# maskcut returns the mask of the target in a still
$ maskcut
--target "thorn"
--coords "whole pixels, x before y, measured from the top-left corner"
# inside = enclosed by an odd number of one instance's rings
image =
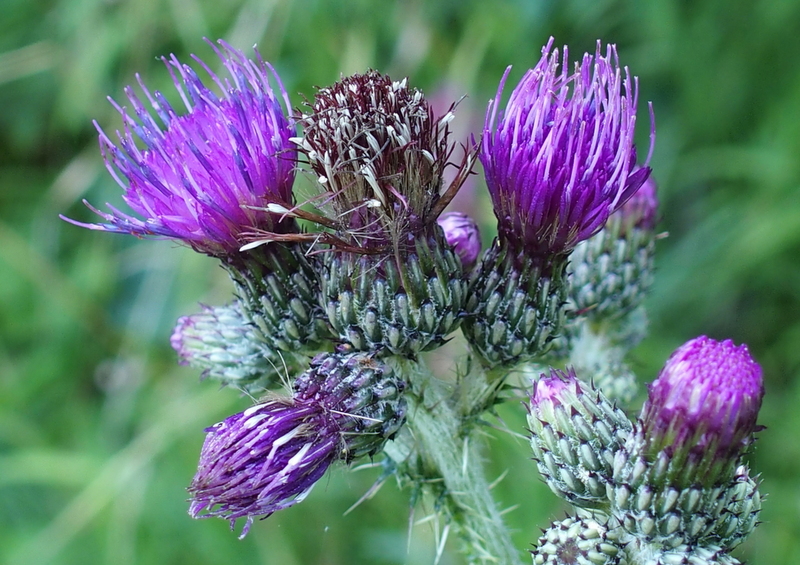
[[[519,504],[515,504],[499,512],[500,515],[502,516],[519,508],[520,506]]]
[[[382,487],[386,482],[385,480],[381,480],[379,479],[349,508],[343,513],[343,516],[346,516],[352,511],[365,501],[372,498]]]
[[[446,543],[449,535],[450,529],[450,524],[447,524],[444,529],[439,543],[437,548],[436,555],[434,562],[434,565],[438,565],[439,562],[443,554]]]
[[[498,484],[508,475],[509,471],[509,469],[507,469],[496,478],[493,482],[489,484],[488,489],[491,490]]]

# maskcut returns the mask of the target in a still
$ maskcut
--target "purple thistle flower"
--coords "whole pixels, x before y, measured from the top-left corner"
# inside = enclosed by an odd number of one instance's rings
[[[358,457],[377,452],[405,421],[405,402],[401,396],[405,383],[393,377],[391,369],[364,354],[321,354],[313,359],[309,369],[296,378],[293,398],[272,398],[207,429],[197,472],[188,490],[192,496],[189,512],[194,518],[222,517],[230,520],[232,529],[237,518],[248,518],[240,537],[248,534],[254,515],[264,517],[302,501],[333,462],[339,460],[348,462]]]
[[[461,260],[463,265],[468,268],[475,264],[480,253],[481,249],[480,233],[477,223],[468,215],[458,212],[449,212],[439,217],[437,221],[444,233],[447,243],[452,247]]]
[[[601,229],[611,213],[623,204],[649,176],[650,168],[646,166],[635,172],[636,153],[633,143],[638,93],[637,79],[625,68],[623,79],[615,45],[608,45],[603,57],[599,40],[595,56],[586,53],[571,73],[566,46],[561,61],[551,39],[543,49],[539,63],[525,74],[512,93],[504,111],[498,111],[509,67],[502,78],[496,97],[488,106],[482,142],[481,159],[498,223],[499,238],[519,253],[543,257],[567,253],[579,242],[588,238]]]
[[[688,342],[676,350],[667,361],[658,378],[650,385],[648,399],[642,410],[640,424],[647,451],[651,459],[664,452],[673,458],[686,458],[693,468],[697,465],[723,467],[736,460],[751,441],[764,392],[761,367],[754,361],[745,345],[737,346],[730,340],[718,341],[702,336]],[[708,472],[707,477],[716,477],[720,472]]]
[[[248,533],[253,517],[260,515],[268,516],[276,511],[293,505],[302,500],[335,460],[341,439],[333,419],[327,417],[323,405],[296,403],[289,399],[275,399],[252,407],[206,429],[207,435],[201,452],[198,470],[189,488],[193,496],[189,512],[194,518],[218,516],[230,519],[232,529],[237,518],[248,517],[240,537]]]
[[[180,63],[174,55],[163,58],[187,111],[180,116],[159,91],[150,92],[137,75],[138,81],[158,120],[129,86],[125,90],[135,115],[111,100],[123,118],[124,132],[116,131],[120,143],[116,146],[96,122],[101,149],[109,172],[125,191],[123,199],[143,220],[108,205],[112,213],[105,213],[85,204],[107,222],[92,225],[61,217],[76,225],[96,230],[177,239],[204,253],[217,256],[235,253],[241,245],[240,234],[254,230],[285,233],[297,230],[293,220],[281,219],[264,209],[270,202],[285,206],[291,203],[296,151],[289,139],[296,134],[296,127],[285,115],[284,108],[289,108],[288,97],[274,69],[259,57],[257,61],[247,59],[244,54],[220,40],[220,49],[211,44],[231,77],[222,79],[197,57],[192,57],[224,94],[220,97],[205,86],[192,67]],[[278,84],[277,95],[270,84],[271,78]]]

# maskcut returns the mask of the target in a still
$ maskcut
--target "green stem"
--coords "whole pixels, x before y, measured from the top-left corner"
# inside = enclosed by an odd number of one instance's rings
[[[488,390],[484,381],[470,383],[472,390],[455,390],[463,394],[455,394],[452,386],[433,377],[426,368],[411,362],[401,362],[403,373],[410,383],[408,423],[416,441],[422,477],[409,477],[417,482],[440,481],[440,503],[463,540],[471,563],[495,563],[517,565],[522,562],[490,491],[490,486],[484,475],[479,443],[469,414],[476,395]]]

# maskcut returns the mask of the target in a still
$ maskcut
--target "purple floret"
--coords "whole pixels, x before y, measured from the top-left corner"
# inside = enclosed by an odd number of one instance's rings
[[[285,220],[263,209],[270,203],[291,204],[296,152],[289,140],[296,132],[295,125],[285,116],[289,106],[288,97],[274,69],[259,57],[257,61],[249,60],[243,53],[220,41],[220,49],[211,44],[230,75],[223,79],[215,74],[196,56],[195,63],[204,69],[223,94],[221,98],[205,86],[192,67],[180,63],[174,55],[163,58],[187,111],[179,115],[160,92],[150,92],[139,78],[139,84],[152,110],[128,86],[125,91],[133,109],[112,103],[123,117],[124,132],[117,131],[118,145],[96,124],[101,148],[108,170],[124,190],[123,199],[139,217],[125,213],[109,205],[110,213],[101,212],[87,203],[106,223],[90,224],[63,218],[81,227],[112,232],[177,239],[204,253],[219,256],[236,252],[242,244],[240,234],[257,229],[273,232],[296,231],[293,220]],[[278,87],[277,95],[269,81],[274,80]]]
[[[232,416],[206,430],[207,434],[201,453],[198,470],[188,490],[193,496],[189,512],[194,517],[222,517],[230,520],[232,529],[237,518],[248,518],[240,537],[244,537],[248,532],[254,516],[266,516],[300,502],[333,462],[341,449],[341,438],[334,420],[326,415],[326,409],[314,403],[295,403],[288,399],[279,399],[257,405]]]
[[[506,70],[495,98],[488,106],[482,142],[481,159],[498,223],[499,238],[517,252],[535,256],[546,256],[567,253],[579,242],[592,236],[603,227],[609,215],[634,194],[651,172],[647,166],[635,171],[636,153],[633,143],[638,93],[637,79],[620,67],[615,45],[608,45],[604,56],[599,41],[594,57],[588,54],[572,69],[565,46],[562,61],[551,39],[543,50],[539,63],[525,74],[512,93],[504,111],[499,110],[503,90],[510,68]]]
[[[706,451],[706,455],[723,459],[736,458],[749,442],[754,431],[764,392],[761,367],[754,361],[745,345],[737,346],[730,340],[718,341],[702,336],[688,342],[676,350],[667,361],[658,378],[649,386],[649,395],[640,419],[648,441],[654,446],[671,445],[678,450]]]
[[[479,227],[473,218],[467,215],[459,212],[448,212],[439,217],[437,221],[444,233],[446,241],[454,250],[461,260],[464,267],[468,268],[474,265],[477,260],[481,250],[481,244]]]

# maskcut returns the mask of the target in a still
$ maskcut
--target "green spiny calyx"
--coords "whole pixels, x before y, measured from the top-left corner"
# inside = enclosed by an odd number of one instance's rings
[[[551,375],[542,375],[534,385],[528,417],[528,425],[531,432],[531,444],[540,473],[553,492],[577,506],[587,508],[608,508],[607,492],[613,471],[614,453],[620,450],[632,428],[631,423],[622,411],[606,399],[601,392],[579,381],[573,371],[563,372],[552,370]]]
[[[171,337],[171,344],[178,354],[182,364],[186,364],[203,369],[203,376],[218,380],[226,384],[252,389],[273,387],[281,382],[281,378],[298,365],[298,358],[290,353],[279,352],[261,338],[261,333],[245,314],[239,301],[235,301],[228,305],[217,307],[203,306],[202,312],[189,316],[180,317]]]
[[[445,241],[438,227],[430,239],[417,239],[412,250],[402,256],[386,255],[361,255],[332,251],[325,255],[322,282],[322,300],[331,326],[340,339],[358,350],[385,350],[395,355],[409,356],[441,345],[447,335],[456,329],[461,322],[467,295],[467,283],[459,258]]]
[[[649,472],[650,468],[641,460],[623,463],[625,454],[630,448],[629,444],[615,462],[615,475],[609,494],[613,511],[628,532],[641,539],[669,548],[677,547],[683,544],[696,545],[715,545],[725,550],[733,549],[751,533],[757,524],[761,506],[761,498],[756,481],[750,477],[747,467],[739,466],[732,480],[714,487],[693,486],[682,489],[668,486],[653,486]]]
[[[543,534],[538,540],[536,548],[532,553],[533,565],[616,565],[621,563],[622,551],[616,540],[617,532],[609,526],[589,518],[568,518],[558,522],[554,522]]]
[[[469,291],[468,314],[463,325],[463,331],[472,348],[488,367],[510,366],[542,357],[549,349],[552,341],[564,327],[567,289],[564,273],[567,261],[566,256],[555,256],[547,260],[513,255],[508,246],[495,243],[484,256],[473,277]]]
[[[294,398],[314,399],[334,413],[342,439],[340,459],[348,462],[365,455],[374,455],[382,448],[387,439],[392,438],[405,422],[406,412],[406,401],[403,394],[407,384],[395,375],[392,368],[366,353],[321,353],[312,360],[309,368],[294,383]]]
[[[634,228],[621,232],[621,222],[612,217],[607,226],[593,237],[580,243],[571,254],[568,276],[570,307],[593,321],[621,318],[632,311],[642,303],[652,285],[654,276],[655,239],[652,230]]]
[[[239,297],[245,312],[255,325],[263,340],[273,344],[275,348],[293,353],[319,351],[323,342],[330,335],[318,302],[319,284],[313,260],[308,258],[300,244],[287,244],[273,242],[255,248],[232,258],[225,266],[236,286]]]

